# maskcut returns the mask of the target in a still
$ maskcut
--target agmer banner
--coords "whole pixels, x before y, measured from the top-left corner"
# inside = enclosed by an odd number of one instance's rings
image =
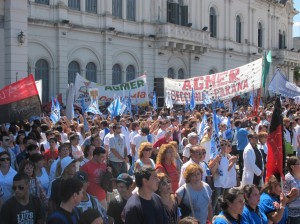
[[[204,98],[208,97],[212,100],[217,99],[223,100],[252,91],[253,89],[257,89],[261,87],[262,71],[262,58],[248,64],[226,71],[214,74],[194,77],[189,79],[176,79],[164,78],[164,85],[165,97],[171,94],[171,98],[174,104],[180,104],[184,105],[190,101],[192,90],[194,87],[195,94],[195,98],[196,104],[202,104]]]
[[[77,73],[75,81],[75,103],[80,107],[82,98],[83,98],[86,106],[90,105],[90,101],[89,90],[94,88],[98,88],[98,101],[100,105],[106,102],[112,102],[116,96],[128,98],[130,93],[132,105],[135,105],[136,103],[141,106],[144,105],[148,105],[148,91],[146,75],[141,76],[128,82],[116,85],[100,85],[96,83],[89,81]]]

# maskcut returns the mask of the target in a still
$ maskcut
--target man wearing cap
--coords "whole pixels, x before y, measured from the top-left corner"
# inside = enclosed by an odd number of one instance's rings
[[[190,148],[193,146],[197,145],[198,141],[198,135],[194,132],[190,132],[192,133],[188,134],[188,138],[189,144],[187,144],[183,150],[183,163],[187,162],[189,160],[190,156]]]
[[[61,176],[53,181],[50,185],[48,189],[48,193],[49,201],[48,208],[49,214],[57,208],[58,208],[61,202],[61,187],[63,182],[68,179],[74,177],[76,170],[75,160],[69,156],[68,156],[60,160],[59,164],[61,169],[61,173],[60,171]]]
[[[113,172],[113,176],[116,177],[121,173],[126,173],[127,171],[127,166],[128,158],[127,149],[125,141],[125,137],[121,134],[121,128],[120,124],[115,124],[113,128],[114,132],[114,134],[110,136],[109,141],[109,164],[111,165]]]
[[[108,224],[108,217],[106,211],[101,204],[97,198],[87,193],[87,188],[89,184],[88,179],[88,175],[83,171],[79,171],[75,173],[75,178],[79,180],[83,183],[83,196],[81,201],[79,205],[76,206],[80,211],[81,214],[87,210],[90,209],[94,209],[98,210],[101,216],[104,221],[104,224]]]
[[[121,173],[115,180],[117,189],[119,193],[115,198],[111,200],[108,207],[107,214],[114,219],[114,224],[123,224],[124,222],[122,221],[121,214],[126,204],[128,199],[130,198],[132,194],[132,190],[133,180],[127,173]]]
[[[159,196],[153,192],[157,191],[159,183],[159,179],[155,170],[155,169],[147,167],[149,168],[143,168],[135,173],[135,181],[138,188],[138,192],[132,195],[128,200],[124,208],[125,224],[142,223],[148,223],[163,224],[168,223],[167,216],[164,206]]]

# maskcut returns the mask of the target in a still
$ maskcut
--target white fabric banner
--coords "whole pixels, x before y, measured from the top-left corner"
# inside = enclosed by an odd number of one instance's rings
[[[203,104],[203,96],[206,91],[211,100],[217,99],[223,100],[252,91],[256,89],[260,88],[261,84],[262,72],[262,58],[248,64],[226,71],[210,75],[201,76],[195,77],[188,79],[176,79],[164,78],[164,86],[165,96],[171,95],[172,100],[174,104],[180,104],[185,105],[187,101],[190,102],[191,92],[192,94],[192,88],[194,88],[195,94],[195,98],[196,104]]]
[[[38,92],[41,104],[42,102],[42,80],[39,80],[35,81],[35,82]]]
[[[81,100],[83,96],[86,108],[90,103],[90,98],[89,93],[90,89],[97,88],[98,90],[98,97],[99,105],[103,105],[106,102],[111,102],[117,97],[123,97],[128,98],[129,94],[131,95],[131,101],[132,105],[136,105],[136,101],[139,106],[148,105],[148,91],[146,75],[141,76],[128,82],[116,85],[105,85],[105,86],[89,81],[77,73],[75,81],[75,103],[79,106],[81,106]]]

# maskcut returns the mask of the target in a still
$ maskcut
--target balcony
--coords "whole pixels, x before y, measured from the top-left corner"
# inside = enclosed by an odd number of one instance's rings
[[[272,53],[272,57],[277,60],[281,62],[283,64],[287,64],[293,66],[300,66],[300,53],[284,49],[280,49],[276,50],[273,50]]]
[[[180,50],[185,51],[190,51],[196,53],[206,53],[209,45],[210,37],[210,32],[206,31],[199,30],[184,26],[177,25],[169,23],[161,25],[157,25],[156,30],[156,35],[158,42],[159,48],[164,49]]]

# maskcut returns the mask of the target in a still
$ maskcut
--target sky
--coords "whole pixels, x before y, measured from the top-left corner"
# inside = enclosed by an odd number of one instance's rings
[[[293,37],[300,37],[300,13],[295,16],[294,17],[293,33]],[[296,10],[300,12],[300,0],[294,0],[294,8],[296,8]]]

